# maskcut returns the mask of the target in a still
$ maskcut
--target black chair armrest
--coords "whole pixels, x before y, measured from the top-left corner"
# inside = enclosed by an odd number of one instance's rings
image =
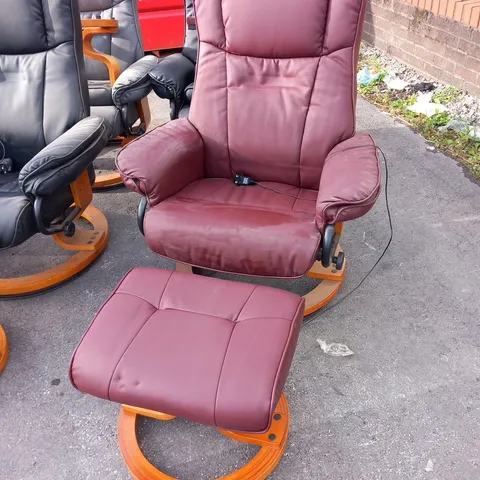
[[[149,75],[152,83],[153,89],[159,97],[168,99],[173,101],[177,104],[181,104],[185,88],[194,81],[195,71],[195,64],[181,53],[176,53],[167,57],[161,61],[151,70]]]
[[[57,190],[70,184],[78,178],[93,162],[107,143],[110,133],[102,117],[92,116],[82,120],[47,146],[28,162],[21,170],[19,176],[19,186],[28,198],[51,195]]]
[[[115,105],[119,108],[132,103],[137,103],[148,95],[152,89],[152,85],[150,80],[149,73],[153,67],[158,63],[158,58],[152,55],[147,55],[134,63],[125,70],[116,80],[112,88],[112,97]]]

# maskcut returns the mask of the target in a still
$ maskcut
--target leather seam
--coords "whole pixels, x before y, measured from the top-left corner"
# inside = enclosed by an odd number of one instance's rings
[[[363,4],[366,0],[362,0],[360,3],[355,30],[354,41],[352,47],[352,54],[351,58],[352,64],[352,94],[351,98],[352,102],[353,127],[353,131],[351,137],[353,137],[355,133],[356,129],[356,99],[357,93],[356,76],[357,74],[355,66],[356,62],[355,55],[359,32],[362,30],[359,23],[361,19],[362,14]]]
[[[268,317],[270,316],[253,317],[242,320],[235,319],[233,320],[228,318],[215,315],[209,313],[205,313],[197,311],[190,310],[182,308],[176,308],[171,307],[167,308],[159,308],[156,310],[166,312],[171,311],[180,312],[190,314],[194,314],[206,317],[218,319],[227,321],[231,323],[242,323],[253,320],[255,321],[266,320],[271,321],[276,320],[280,320],[284,321],[291,322],[291,318],[288,318],[275,315]],[[151,305],[156,308],[153,304],[144,298],[130,292],[117,291],[115,295],[120,295],[131,296],[139,299]]]
[[[49,50],[50,50],[48,38],[48,34],[47,29],[45,18],[45,13],[44,0],[40,0],[40,4],[42,11],[42,21],[45,37],[45,41],[46,49]]]
[[[218,380],[215,397],[213,414],[214,418],[214,423],[217,427],[217,419],[216,421],[217,409],[218,397],[224,368],[229,349],[236,325],[239,323],[238,319],[253,294],[257,289],[259,285],[255,285],[245,301],[244,305],[242,307],[238,313],[234,321],[232,322],[233,324],[232,330],[226,347]]]
[[[307,123],[309,111],[310,111],[311,103],[318,73],[322,57],[321,55],[318,59],[316,70],[309,97],[309,100],[302,131],[302,134],[300,138],[299,152],[299,156],[297,165],[298,169],[298,185],[302,188],[301,173],[301,166],[302,152],[303,140]]]
[[[234,171],[232,169],[231,155],[229,141],[229,97],[228,76],[227,57],[227,53],[228,53],[226,49],[227,45],[226,32],[226,25],[224,16],[223,1],[224,0],[220,0],[220,6],[222,21],[223,29],[225,40],[225,49],[223,51],[225,58],[225,85],[226,119],[226,134],[227,154],[228,158],[230,175],[234,175]]]
[[[111,399],[110,392],[111,388],[111,384],[120,363],[123,358],[132,344],[146,325],[152,317],[158,310],[153,307],[154,311],[150,314],[138,330],[126,347],[124,351],[118,360],[114,368],[108,385],[107,392],[107,397],[110,401]]]
[[[48,58],[49,51],[47,51],[45,55],[44,64],[43,74],[42,97],[42,130],[43,142],[46,147],[48,145],[46,140],[45,131],[45,110],[46,78],[46,72],[47,68]],[[43,0],[42,2],[42,9],[43,7]]]
[[[258,59],[262,60],[266,60],[285,61],[294,59],[297,60],[307,60],[318,59],[339,52],[343,50],[351,49],[351,46],[346,46],[332,50],[322,55],[308,56],[301,56],[279,57],[271,57],[250,55],[228,51],[224,48],[218,46],[213,43],[208,41],[203,40],[199,43],[203,43],[212,47],[224,53],[235,56],[240,57]]]
[[[230,335],[225,351],[224,355],[217,385],[215,398],[213,415],[214,417],[214,422],[215,426],[218,426],[216,421],[217,409],[218,396],[224,367],[228,353],[228,352],[230,345],[237,323],[233,321],[233,326]]]
[[[79,343],[74,351],[70,362],[69,375],[71,382],[76,389],[77,387],[74,381],[73,376],[72,369],[75,358],[76,355],[80,346],[87,335],[96,321],[97,318],[104,308],[114,296],[122,285],[124,281],[129,275],[133,270],[133,268],[127,271],[127,272],[120,281],[114,290],[107,299],[101,306],[96,313],[93,319],[85,332],[81,338]]]
[[[175,271],[171,271],[164,288],[160,297],[159,300],[158,306],[156,307],[158,311],[159,310],[161,309],[160,306],[163,299],[163,297],[166,291],[170,281]]]
[[[83,90],[81,84],[81,72],[85,72],[82,74],[85,75],[85,81],[87,84],[87,93],[88,91],[88,79],[86,79],[86,68],[85,61],[83,62],[82,69],[79,64],[79,60],[77,54],[77,47],[78,37],[80,40],[80,48],[83,55],[83,38],[82,34],[81,23],[80,24],[80,35],[74,35],[73,42],[72,41],[73,47],[75,63],[77,68],[77,73],[76,77],[79,90],[79,95],[81,100],[83,111],[84,117],[90,116],[90,100],[87,105],[85,96],[83,94]],[[75,22],[72,18],[72,29],[75,34]],[[74,8],[73,3],[74,0],[72,0],[70,4],[73,12]]]
[[[248,302],[258,287],[258,285],[255,285],[253,289],[248,296],[244,304],[238,313],[234,321],[234,323],[237,323],[240,316]]]
[[[298,305],[297,309],[292,319],[289,334],[285,343],[281,358],[277,368],[276,374],[274,380],[272,387],[272,391],[270,403],[270,413],[269,417],[271,420],[276,405],[273,405],[274,395],[278,381],[278,379],[285,357],[286,353],[292,337],[293,331],[296,325],[295,321],[300,310],[302,306],[302,298],[301,298]],[[268,423],[266,427],[268,429]]]
[[[243,208],[250,210],[265,212],[278,213],[297,213],[303,216],[310,216],[310,212],[306,212],[298,210],[293,210],[295,202],[290,209],[269,209],[264,206],[259,206],[236,204],[229,204],[218,202],[209,201],[207,202],[200,199],[196,199],[187,197],[183,197],[175,195],[175,199],[170,200],[172,197],[169,198],[169,203],[175,203],[179,204],[188,203],[184,201],[187,200],[191,203],[200,204],[211,206],[214,207],[216,206],[228,208],[234,207]],[[305,200],[303,201],[316,202],[318,199]],[[315,216],[315,211],[311,213]],[[175,200],[180,200],[176,203]]]

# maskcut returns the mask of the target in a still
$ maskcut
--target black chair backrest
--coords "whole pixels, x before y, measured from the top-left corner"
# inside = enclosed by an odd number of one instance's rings
[[[14,169],[18,170],[42,149],[89,114],[88,88],[84,68],[83,51],[78,0],[1,0],[2,12],[0,19],[0,138],[5,146],[5,156],[13,159]]]
[[[185,32],[184,45],[182,50],[182,54],[196,64],[197,59],[198,45],[198,38],[195,20],[195,15],[193,3],[193,0],[185,0]]]
[[[138,0],[79,0],[81,15],[81,19],[114,19],[118,21],[118,32],[111,35],[95,36],[92,42],[93,47],[99,51],[113,56],[119,61],[120,67],[122,72],[135,62],[144,56],[144,52],[138,14]],[[108,71],[104,63],[89,58],[85,58],[86,63],[87,77],[90,80],[109,80]]]

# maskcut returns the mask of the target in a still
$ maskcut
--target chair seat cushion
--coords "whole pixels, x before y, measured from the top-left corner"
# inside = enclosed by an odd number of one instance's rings
[[[138,268],[129,272],[97,314],[73,356],[70,373],[73,385],[81,391],[116,402],[182,417],[203,424],[241,432],[259,432],[267,430],[284,385],[294,353],[303,316],[304,300],[297,295],[281,290],[184,273],[148,268]]]
[[[121,111],[115,106],[91,106],[91,115],[96,115],[100,116],[105,119],[109,126],[111,131],[110,137],[113,138],[123,135],[125,131],[125,128],[122,119],[122,115]]]
[[[150,248],[159,254],[184,263],[225,272],[268,277],[294,278],[305,275],[315,262],[321,236],[314,221],[317,191],[301,189],[280,183],[268,182],[262,184],[269,189],[257,185],[241,187],[237,186],[229,179],[211,178],[194,182],[175,195],[156,205],[147,212],[144,225],[145,235]]]
[[[97,80],[89,80],[88,85],[89,90],[90,106],[114,106],[112,94],[112,88],[109,81]]]
[[[28,200],[20,189],[18,182],[18,172],[6,174],[0,174],[0,249],[13,247],[22,243],[36,233],[37,229],[34,215],[33,204]]]

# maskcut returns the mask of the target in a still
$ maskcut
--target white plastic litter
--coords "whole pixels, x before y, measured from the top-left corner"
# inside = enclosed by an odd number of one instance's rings
[[[451,120],[444,126],[439,127],[440,132],[441,131],[449,130],[462,131],[466,131],[469,127],[469,126],[466,122],[459,120]]]
[[[412,112],[425,115],[428,117],[434,116],[433,115],[447,111],[447,109],[444,105],[433,103],[431,101],[433,92],[424,92],[426,93],[419,92],[416,103],[411,106],[407,107]]]
[[[354,353],[347,345],[338,343],[333,343],[329,344],[325,341],[319,338],[318,337],[317,341],[321,348],[324,353],[331,356],[350,356],[354,354]]]
[[[469,136],[473,138],[474,141],[480,141],[480,127],[475,126],[473,127],[468,124],[468,123],[461,120],[451,120],[444,126],[439,127],[440,131],[452,130],[465,132],[468,130]]]
[[[399,78],[394,74],[389,74],[385,77],[384,81],[386,85],[389,90],[397,90],[401,91],[405,89],[408,85],[408,83],[403,80]]]
[[[469,135],[473,138],[474,141],[480,142],[480,127],[476,127],[478,128],[473,128],[469,131]]]
[[[368,67],[364,66],[357,74],[357,83],[360,85],[366,85],[370,84],[374,81],[380,77],[380,73],[376,74],[372,73]]]
[[[433,471],[434,467],[433,461],[430,459],[429,458],[426,466],[425,469],[426,472],[430,472]]]

